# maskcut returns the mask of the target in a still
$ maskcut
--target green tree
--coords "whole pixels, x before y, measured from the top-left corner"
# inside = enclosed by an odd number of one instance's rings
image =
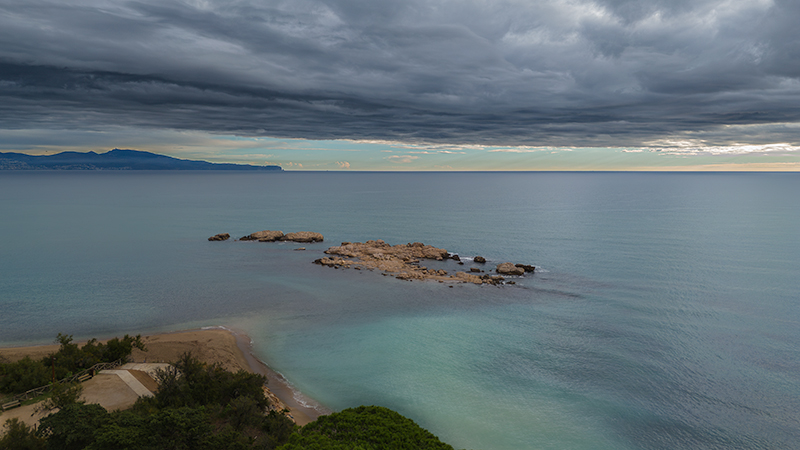
[[[159,407],[201,406],[214,404],[225,406],[232,400],[239,397],[249,397],[254,401],[258,409],[263,413],[270,404],[264,395],[263,388],[266,382],[266,377],[262,375],[241,371],[234,373],[224,370],[219,364],[210,365],[200,362],[189,353],[185,353],[172,367],[157,371],[156,377],[159,384],[159,389],[155,397]]]
[[[86,449],[91,450],[134,450],[143,448],[144,440],[147,439],[145,427],[129,426],[122,426],[116,423],[112,423],[102,428],[96,432],[94,442]]]
[[[150,448],[189,449],[203,448],[206,440],[212,435],[213,429],[210,422],[210,416],[206,408],[198,408],[183,407],[165,409],[150,417],[146,424],[146,428],[149,439],[148,443]]]
[[[41,419],[37,433],[47,439],[47,449],[52,450],[81,450],[93,443],[95,439],[95,432],[111,422],[111,418],[108,412],[101,406],[97,404],[72,403],[67,405],[62,409]]]
[[[39,362],[33,360],[28,356],[16,362],[4,364],[0,364],[0,392],[13,393],[24,392],[47,384],[51,381],[51,377],[47,368]]]
[[[0,438],[0,449],[7,450],[44,450],[46,447],[46,440],[36,435],[34,428],[30,427],[16,418],[12,418],[5,421],[5,433]]]
[[[263,416],[263,411],[259,406],[257,400],[251,398],[246,396],[242,396],[234,398],[230,401],[223,411],[223,415],[234,429],[241,431],[247,427],[257,426],[260,422],[260,416]]]
[[[134,348],[147,351],[140,334],[133,337],[126,334],[122,339],[116,338],[110,339],[106,344],[98,343],[96,339],[91,339],[82,348],[73,342],[73,336],[59,333],[55,341],[60,344],[58,351],[38,361],[34,361],[29,356],[13,363],[0,361],[0,392],[11,393],[18,393],[43,386],[53,381],[53,372],[55,372],[55,380],[60,380],[80,371],[87,369],[100,362],[112,362],[129,357]]]
[[[375,406],[360,406],[322,417],[302,428],[290,437],[289,443],[279,448],[283,450],[318,449],[349,449],[360,448],[366,450],[390,449],[395,450],[415,450],[419,449],[442,450],[454,450],[451,446],[440,441],[435,435],[420,427],[413,421],[387,408]]]
[[[140,335],[133,337],[126,334],[122,339],[112,338],[106,344],[98,343],[96,339],[90,339],[82,348],[73,342],[73,336],[59,333],[56,339],[60,346],[58,351],[42,359],[42,363],[47,366],[55,364],[56,379],[61,379],[101,362],[113,362],[121,359],[126,360],[132,352],[133,348],[146,349]]]
[[[68,405],[79,403],[81,404],[85,402],[79,401],[83,391],[83,386],[77,382],[71,383],[54,383],[50,391],[50,396],[41,403],[37,408],[40,411],[51,411],[57,409],[63,409]]]
[[[56,340],[60,345],[59,350],[55,353],[48,356],[42,359],[42,363],[46,366],[55,365],[55,375],[57,380],[68,376],[85,365],[85,362],[78,345],[73,343],[73,336],[58,333]]]
[[[141,339],[141,335],[136,335],[134,338],[126,334],[122,339],[113,338],[108,341],[102,349],[101,359],[105,362],[112,362],[121,359],[126,359],[131,355],[133,348],[135,348],[146,351],[145,345]]]
[[[261,423],[261,433],[257,438],[255,444],[256,448],[264,450],[272,450],[287,442],[292,434],[298,427],[284,414],[278,411],[272,410],[263,419]]]

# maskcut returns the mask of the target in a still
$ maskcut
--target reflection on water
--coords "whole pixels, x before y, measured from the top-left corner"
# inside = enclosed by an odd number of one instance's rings
[[[798,176],[793,174],[581,174],[568,173],[458,174],[285,173],[275,174],[183,173],[6,173],[0,179],[1,224],[7,238],[0,247],[0,343],[49,342],[57,331],[87,337],[208,325],[226,325],[246,330],[254,340],[254,351],[309,397],[332,409],[376,403],[402,412],[458,448],[509,449],[790,448],[800,441],[800,362],[796,268],[800,258]],[[468,257],[481,254],[492,262],[512,261],[537,265],[538,271],[504,287],[405,282],[370,271],[336,270],[311,264],[330,244],[381,238],[392,244],[422,241]],[[323,232],[327,241],[296,252],[292,243],[208,242],[206,237],[225,231],[236,237],[264,229]],[[426,264],[455,271],[454,261]]]

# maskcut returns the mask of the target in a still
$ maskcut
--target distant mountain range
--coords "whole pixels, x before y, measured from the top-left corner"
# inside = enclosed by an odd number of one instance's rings
[[[260,166],[237,164],[220,164],[201,161],[185,160],[143,151],[114,149],[105,153],[99,153],[64,152],[52,155],[35,156],[18,153],[6,153],[0,152],[0,170],[225,170],[248,171],[282,171],[281,166]]]

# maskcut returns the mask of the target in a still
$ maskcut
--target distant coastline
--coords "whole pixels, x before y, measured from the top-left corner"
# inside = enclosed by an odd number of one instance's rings
[[[220,163],[212,163],[204,161],[186,160],[142,151],[114,149],[105,153],[87,152],[64,152],[52,155],[28,155],[20,153],[6,152],[0,152],[0,170],[220,170],[243,171],[272,171],[279,172],[283,170],[280,166],[268,165],[259,166],[255,165]]]

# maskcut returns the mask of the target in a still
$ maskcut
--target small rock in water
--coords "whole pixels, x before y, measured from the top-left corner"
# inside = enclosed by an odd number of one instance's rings
[[[279,239],[283,241],[304,242],[322,242],[324,239],[322,234],[314,232],[302,231],[300,232],[292,232],[287,234]]]
[[[507,262],[506,263],[502,263],[497,266],[496,272],[500,274],[515,275],[522,275],[526,272],[523,268],[515,266],[513,263]]]
[[[256,232],[246,236],[241,237],[239,240],[246,241],[272,242],[280,240],[285,234],[281,231],[264,230],[262,231]]]
[[[477,263],[485,263],[486,261],[486,259],[484,257],[480,256],[475,256],[473,260]]]
[[[535,270],[535,266],[523,264],[515,264],[516,267],[521,268],[526,272],[534,272]]]
[[[227,233],[220,233],[208,238],[208,241],[224,241],[229,239],[231,236]]]
[[[303,251],[307,249],[304,247],[298,247],[300,248],[296,248],[293,250],[298,251]]]

